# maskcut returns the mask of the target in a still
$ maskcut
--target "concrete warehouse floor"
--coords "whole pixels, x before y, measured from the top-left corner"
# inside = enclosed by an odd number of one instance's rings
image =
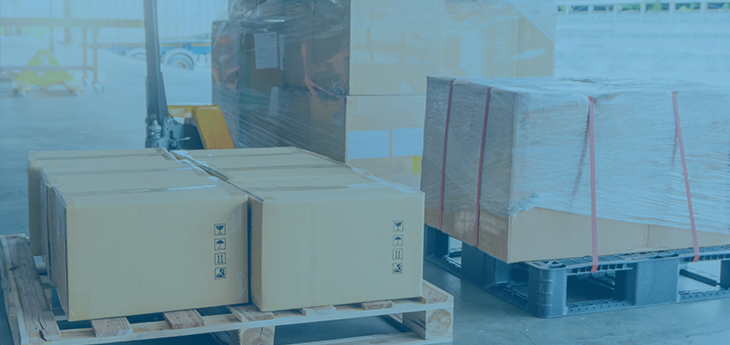
[[[13,97],[11,85],[9,81],[0,81],[0,234],[27,233],[27,206],[26,155],[31,150],[111,149],[138,148],[143,147],[145,106],[144,85],[145,68],[143,62],[103,52],[100,58],[101,69],[105,72],[106,91],[99,96],[89,91],[77,97],[71,96],[59,87],[43,90],[34,90],[24,98]],[[426,262],[424,277],[455,296],[454,344],[461,344],[686,344],[730,344],[730,299],[671,305],[547,320],[536,318]],[[388,332],[391,326],[379,319],[361,320],[277,328],[277,344]],[[210,102],[210,70],[191,71],[164,69],[170,104]],[[43,43],[30,43],[4,37],[0,41],[0,62],[5,65],[25,63],[12,58],[28,59]],[[217,344],[209,335],[154,341],[141,341],[133,344]],[[0,345],[12,344],[3,305],[0,310]],[[58,46],[60,57],[72,62],[76,60],[78,52]]]

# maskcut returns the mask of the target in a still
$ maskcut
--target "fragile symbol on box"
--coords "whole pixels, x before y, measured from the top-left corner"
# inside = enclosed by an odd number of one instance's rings
[[[394,235],[393,240],[393,246],[403,246],[403,235]]]
[[[214,224],[214,235],[217,236],[225,236],[226,234],[226,224],[224,223]]]
[[[403,270],[403,264],[401,263],[393,263],[393,274],[401,274]]]
[[[226,268],[224,267],[220,268],[215,268],[214,270],[214,274],[215,280],[224,279],[226,279]]]
[[[394,232],[403,232],[404,224],[405,223],[401,220],[397,220],[395,221],[394,222]]]
[[[226,248],[226,239],[224,238],[218,238],[214,240],[214,250],[218,251],[219,250],[225,250]]]
[[[403,258],[403,250],[402,248],[398,248],[393,250],[393,260],[402,260]]]
[[[215,265],[221,265],[226,264],[226,253],[216,253],[215,256]]]

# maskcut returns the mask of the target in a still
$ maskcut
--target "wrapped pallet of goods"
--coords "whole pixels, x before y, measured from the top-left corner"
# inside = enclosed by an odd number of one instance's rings
[[[231,20],[215,22],[213,33],[213,100],[221,106],[237,147],[293,146],[309,150],[372,172],[376,176],[417,188],[420,180],[427,75],[444,75],[487,77],[518,76],[553,76],[556,8],[553,1],[500,0],[492,1],[404,0],[271,0],[262,4],[234,11]]]
[[[421,190],[426,193],[426,223],[507,263],[693,247],[730,244],[730,119],[726,106],[730,101],[730,91],[697,84],[657,80],[558,80],[551,78],[513,78],[469,79],[429,77]],[[692,241],[695,220],[698,240]],[[597,226],[592,225],[592,216],[597,217]],[[687,207],[690,194],[693,207]]]

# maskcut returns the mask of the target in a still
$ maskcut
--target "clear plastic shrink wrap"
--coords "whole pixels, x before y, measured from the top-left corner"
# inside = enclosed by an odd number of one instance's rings
[[[698,231],[730,234],[730,91],[698,84],[659,80],[559,80],[551,78],[511,78],[473,79],[429,78],[423,164],[422,189],[426,194],[426,218],[428,224],[475,244],[476,209],[480,210],[479,232],[495,234],[500,222],[518,218],[527,210],[544,209],[582,215],[591,215],[588,120],[589,96],[595,100],[595,147],[597,186],[597,216],[604,219],[682,229],[691,228],[680,152],[677,140],[672,92],[676,92],[697,227]],[[573,225],[567,221],[551,225],[557,229],[568,229]],[[599,236],[606,248],[612,246],[609,234]],[[681,238],[685,247],[691,247],[692,239],[688,234]],[[483,135],[487,97],[490,87],[486,131]],[[590,223],[584,223],[583,235],[590,236]],[[480,179],[479,165],[483,142],[483,156]],[[583,242],[584,247],[590,254],[590,240]],[[449,105],[448,136],[445,131]],[[478,181],[482,193],[477,201]]]
[[[521,76],[552,76],[557,5],[552,1],[498,0],[281,0],[256,1],[233,1],[229,20],[214,23],[212,40],[213,102],[221,106],[237,147],[295,146],[374,172],[378,176],[418,188],[420,175],[427,76],[447,75],[477,77]]]

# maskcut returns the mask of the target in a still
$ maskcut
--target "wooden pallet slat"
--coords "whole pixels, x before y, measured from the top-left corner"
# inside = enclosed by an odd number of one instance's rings
[[[180,311],[169,312],[163,313],[165,319],[170,327],[175,330],[182,329],[190,328],[201,327],[205,326],[205,322],[199,313],[195,310],[184,310]]]
[[[17,296],[13,302],[19,320],[22,320],[28,342],[56,341],[61,339],[61,334],[55,319],[49,302],[41,286],[41,282],[26,239],[20,236],[5,237],[3,247],[6,264],[9,268],[7,273],[10,284],[10,289],[15,291]],[[21,341],[25,338],[21,330]]]
[[[451,341],[453,314],[453,299],[447,293],[424,281],[424,293],[422,298],[412,298],[269,312],[263,312],[252,304],[227,306],[228,312],[218,313],[202,316],[198,310],[185,310],[155,314],[164,317],[164,320],[132,323],[127,317],[92,320],[90,327],[74,322],[58,324],[55,320],[66,320],[65,315],[53,315],[50,300],[51,289],[46,276],[38,271],[42,265],[32,264],[27,237],[23,236],[0,236],[2,288],[14,344],[84,345],[89,344],[103,344],[204,334],[222,335],[230,345],[273,345],[277,326],[281,326],[370,317],[387,317],[398,315],[394,324],[403,333],[323,341],[297,345],[356,345],[375,344],[390,345],[443,344]]]
[[[325,306],[313,307],[303,308],[299,309],[302,315],[306,316],[325,315],[331,314],[337,311],[337,310],[334,306],[330,305],[329,306]]]
[[[126,317],[117,317],[115,318],[111,318],[92,320],[91,322],[93,331],[96,337],[100,338],[109,337],[114,337],[126,335],[131,335],[133,332],[132,328],[129,322]]]

